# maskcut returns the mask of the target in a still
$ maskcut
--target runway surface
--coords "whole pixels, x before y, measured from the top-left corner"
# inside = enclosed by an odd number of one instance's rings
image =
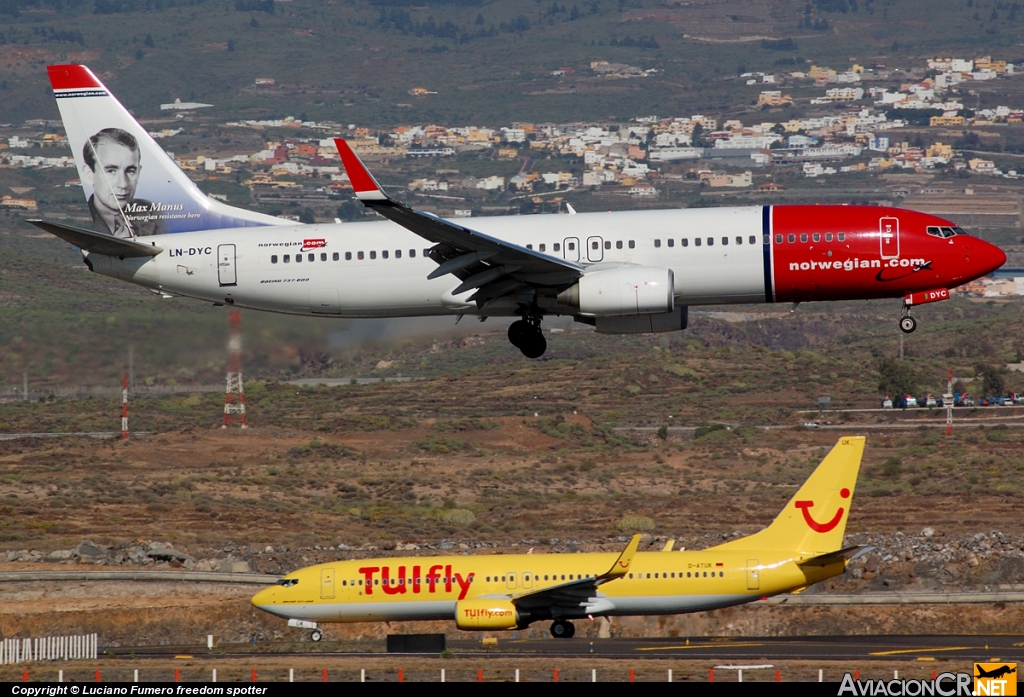
[[[512,640],[510,635],[499,637],[497,646],[483,647],[478,638],[449,640],[446,645],[458,657],[535,657],[661,659],[669,658],[721,662],[754,662],[764,660],[820,660],[843,661],[870,660],[953,660],[985,662],[1003,661],[1024,663],[1024,633],[1012,635],[927,636],[786,637],[637,638],[587,639],[530,639]],[[380,650],[367,652],[295,651],[294,643],[281,646],[281,653],[274,652],[274,644],[260,644],[261,652],[255,653],[249,645],[221,645],[217,652],[224,657],[265,657],[269,654],[332,657],[381,656]],[[186,653],[199,657],[207,652],[205,648],[181,647],[118,647],[119,656],[133,655],[139,658],[167,658]],[[328,649],[329,643],[317,648]]]

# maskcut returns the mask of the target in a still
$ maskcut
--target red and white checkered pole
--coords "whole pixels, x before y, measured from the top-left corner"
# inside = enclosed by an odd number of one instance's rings
[[[124,440],[128,438],[128,375],[124,373],[122,383],[122,408],[121,431],[121,439]]]
[[[241,346],[240,313],[236,309],[230,313],[231,332],[228,347],[228,364],[223,421],[222,428],[227,428],[233,416],[237,415],[241,428],[247,428],[244,398],[244,387],[241,368]]]

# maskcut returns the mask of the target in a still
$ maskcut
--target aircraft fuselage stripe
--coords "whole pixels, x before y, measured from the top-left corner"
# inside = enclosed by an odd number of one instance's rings
[[[771,242],[772,242],[771,217],[771,206],[765,205],[762,210],[763,257],[764,286],[766,303],[773,303],[774,299],[772,275]]]

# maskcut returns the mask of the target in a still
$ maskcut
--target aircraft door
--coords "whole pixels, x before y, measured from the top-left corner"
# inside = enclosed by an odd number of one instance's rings
[[[534,583],[535,575],[530,572],[523,572],[522,577],[522,584],[524,589],[529,589],[533,588]]]
[[[236,249],[234,244],[222,244],[217,246],[218,254],[218,278],[220,286],[237,286],[235,262],[236,264]]]
[[[587,241],[587,259],[591,262],[599,262],[603,260],[603,253],[604,249],[603,238],[599,236],[590,236]]]
[[[746,561],[747,583],[747,590],[759,590],[759,576],[758,559],[749,559]]]
[[[569,238],[565,238],[563,242],[563,256],[565,260],[575,262],[580,261],[579,238],[571,237]]]
[[[507,588],[511,590],[517,588],[517,575],[515,572],[511,572],[506,575],[507,581]]]
[[[321,569],[320,592],[321,598],[327,599],[335,597],[335,568],[332,567]]]
[[[880,255],[882,259],[891,259],[900,257],[899,223],[899,219],[895,217],[881,217],[879,223]]]

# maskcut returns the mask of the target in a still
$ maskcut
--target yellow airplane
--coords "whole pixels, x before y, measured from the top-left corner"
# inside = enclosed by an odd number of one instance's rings
[[[454,619],[458,628],[465,630],[509,630],[552,619],[551,636],[571,638],[576,630],[570,620],[600,616],[674,614],[710,610],[749,602],[775,594],[801,591],[810,585],[841,574],[852,559],[866,551],[864,547],[841,547],[865,442],[864,437],[842,437],[770,526],[755,534],[700,551],[671,552],[672,542],[659,552],[637,552],[641,536],[636,534],[621,553],[538,554],[383,558],[330,562],[294,571],[252,597],[253,606],[289,620],[289,626],[312,629],[314,642],[322,637],[318,623]]]

